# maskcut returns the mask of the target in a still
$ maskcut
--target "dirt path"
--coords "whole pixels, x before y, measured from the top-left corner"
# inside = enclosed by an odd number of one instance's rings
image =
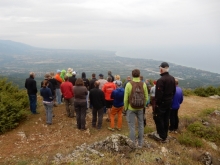
[[[36,115],[30,115],[27,120],[20,124],[20,126],[15,129],[0,136],[0,163],[5,162],[11,160],[18,160],[27,158],[34,159],[54,156],[58,152],[66,154],[72,151],[76,146],[84,143],[88,144],[103,139],[113,133],[107,130],[109,123],[103,120],[103,128],[100,130],[91,127],[91,112],[87,116],[87,124],[88,130],[83,132],[77,129],[76,128],[76,123],[75,118],[70,118],[66,117],[65,112],[65,105],[58,106],[54,110],[55,117],[53,119],[53,124],[49,126],[45,124],[45,115],[44,111],[43,106],[40,106],[39,109],[40,114]],[[208,108],[220,108],[220,101],[208,98],[197,97],[195,96],[191,96],[189,97],[185,97],[179,113],[180,116],[184,116],[186,115],[193,116],[197,114],[202,110]],[[151,113],[151,107],[147,111],[147,124],[150,126],[154,126]],[[125,118],[123,118],[123,129],[120,133],[127,135],[128,131],[127,124]]]

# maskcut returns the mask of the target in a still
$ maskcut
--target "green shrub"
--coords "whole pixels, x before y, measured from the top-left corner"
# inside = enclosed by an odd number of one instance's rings
[[[147,134],[153,132],[155,130],[153,128],[146,126],[144,129],[144,134]]]
[[[194,122],[195,123],[189,125],[187,129],[188,130],[193,133],[193,134],[197,136],[213,142],[217,142],[219,145],[220,141],[220,127],[214,126],[212,125],[208,126],[204,126],[201,122],[198,121]]]
[[[205,88],[199,87],[201,88],[196,88],[194,91],[195,94],[202,97],[208,97],[209,96],[208,93],[207,94]]]
[[[202,147],[203,144],[201,139],[198,138],[191,134],[192,133],[187,132],[186,133],[182,133],[179,137],[178,135],[178,140],[180,144],[182,144],[186,146],[195,147]]]
[[[220,87],[217,88],[210,86],[206,88],[200,87],[195,89],[194,92],[195,94],[199,96],[206,97],[214,95],[220,95]]]
[[[18,125],[20,121],[26,117],[27,113],[25,109],[27,108],[28,104],[28,100],[26,92],[23,90],[19,90],[17,86],[15,86],[11,83],[7,82],[6,79],[0,79],[0,133],[2,133],[6,131],[14,128]]]
[[[183,94],[184,96],[188,96],[195,95],[194,91],[190,89],[183,89]]]

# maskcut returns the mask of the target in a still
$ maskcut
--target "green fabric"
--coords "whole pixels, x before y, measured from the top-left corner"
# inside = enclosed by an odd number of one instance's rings
[[[124,109],[127,110],[127,109],[132,110],[138,110],[136,109],[132,108],[129,103],[129,97],[131,93],[132,89],[132,86],[130,82],[129,81],[126,85],[124,97]],[[145,98],[145,102],[147,102],[148,98],[148,92],[146,84],[147,83],[143,83],[143,86]],[[133,78],[132,81],[136,82],[140,82],[140,78]]]
[[[64,77],[66,73],[66,70],[62,70],[60,76],[64,82]]]

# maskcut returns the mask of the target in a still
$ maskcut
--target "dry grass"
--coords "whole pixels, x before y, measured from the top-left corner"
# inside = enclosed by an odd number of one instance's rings
[[[76,123],[75,118],[67,118],[65,115],[65,105],[58,106],[60,107],[55,107],[54,112],[55,116],[53,119],[53,124],[48,127],[45,123],[45,115],[43,105],[38,108],[40,115],[30,115],[27,120],[22,123],[15,129],[0,136],[0,144],[1,148],[0,153],[0,164],[21,164],[19,165],[34,164],[50,164],[50,161],[56,153],[68,154],[78,145],[85,143],[89,144],[104,139],[113,133],[107,129],[110,123],[103,120],[103,127],[100,131],[91,127],[91,114],[87,114],[87,126],[90,130],[83,132],[76,129]],[[121,155],[111,155],[110,153],[106,153],[107,158],[102,159],[97,157],[97,164],[122,164],[143,164],[155,164],[155,158],[160,157],[163,162],[169,162],[172,164],[182,164],[182,165],[195,163],[192,155],[189,161],[190,153],[197,153],[195,152],[188,152],[186,147],[182,146],[175,140],[167,144],[159,144],[150,139],[146,138],[153,146],[149,153],[148,149],[144,150],[139,154],[132,153],[127,157],[121,157]],[[203,109],[220,107],[220,103],[219,100],[194,96],[184,97],[184,101],[179,112],[179,116],[181,117],[185,116],[196,117]],[[155,125],[152,119],[152,112],[150,107],[147,111],[147,126],[155,130]],[[162,146],[163,146],[173,151],[173,154],[163,155],[159,152]],[[123,118],[123,127],[120,133],[123,134],[128,135],[128,130],[125,118]],[[219,152],[214,151],[209,147],[205,147],[214,155],[219,156]],[[22,131],[25,135],[23,138],[17,134]],[[174,139],[179,135],[172,135]],[[177,157],[178,151],[180,155]]]

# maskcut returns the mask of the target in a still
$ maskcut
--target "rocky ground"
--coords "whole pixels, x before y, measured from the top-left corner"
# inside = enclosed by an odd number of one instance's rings
[[[68,118],[65,114],[65,108],[64,104],[54,108],[54,116],[52,125],[45,125],[45,115],[43,106],[39,106],[39,110],[40,114],[36,115],[29,115],[27,120],[21,123],[17,128],[6,133],[0,136],[0,144],[1,148],[0,153],[0,164],[64,164],[71,161],[75,161],[79,164],[112,164],[113,161],[116,164],[130,164],[143,162],[143,164],[185,164],[195,163],[202,164],[210,161],[209,157],[212,157],[213,152],[216,158],[212,161],[220,164],[219,158],[220,160],[219,146],[215,145],[215,149],[207,147],[207,150],[202,149],[188,148],[179,144],[176,139],[179,134],[169,134],[169,142],[165,144],[160,143],[152,139],[145,135],[145,144],[143,148],[139,149],[132,146],[128,138],[127,139],[128,131],[127,124],[125,118],[123,118],[123,126],[122,131],[112,132],[107,129],[109,122],[103,121],[103,126],[101,131],[91,127],[91,111],[87,116],[87,131],[81,131],[76,128],[76,123],[75,118]],[[208,108],[213,108],[220,109],[220,101],[216,99],[191,96],[185,98],[180,110],[179,116],[195,116],[202,110]],[[147,127],[155,129],[154,123],[152,119],[151,107],[147,109]],[[192,161],[188,161],[187,154],[188,156],[190,152]],[[136,156],[140,158],[140,160],[135,160]]]

